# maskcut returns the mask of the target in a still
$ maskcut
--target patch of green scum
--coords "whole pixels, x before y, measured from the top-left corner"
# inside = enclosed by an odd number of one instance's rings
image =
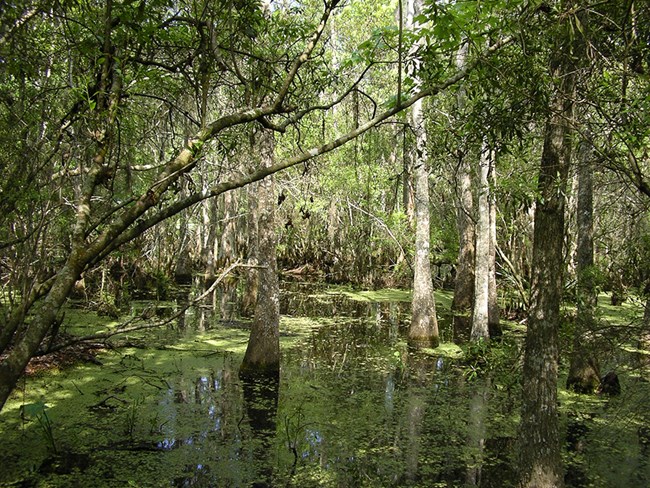
[[[8,460],[0,475],[0,485],[22,482],[29,479],[38,480],[37,486],[127,486],[131,480],[138,486],[159,486],[160,479],[170,480],[182,475],[183,468],[194,461],[193,447],[187,442],[168,452],[154,451],[160,443],[192,438],[201,432],[207,432],[213,423],[201,402],[206,401],[217,404],[219,392],[209,387],[220,375],[231,374],[242,359],[236,355],[203,348],[196,350],[123,349],[118,352],[112,351],[99,355],[104,365],[79,365],[56,374],[45,373],[35,378],[27,378],[10,399],[0,415],[0,429],[4,435],[0,447],[0,458]],[[91,457],[90,466],[83,473],[75,471],[70,474],[49,474],[41,468],[48,463],[71,463],[58,458],[67,453]],[[28,407],[39,402],[45,403],[55,449],[47,439],[43,428],[35,419],[21,419],[21,405]],[[197,398],[199,386],[203,384],[205,400]],[[98,484],[101,479],[108,479],[105,485]],[[185,403],[178,398],[194,399]]]
[[[110,330],[120,324],[120,321],[104,316],[98,316],[96,312],[80,308],[66,307],[64,310],[64,318],[61,329],[64,332],[77,335],[85,335],[97,333]]]
[[[341,320],[335,317],[297,317],[283,315],[280,321],[280,341],[282,346],[292,346],[300,343],[311,336],[313,332],[321,328],[335,325]]]
[[[434,348],[423,348],[422,351],[425,354],[429,355],[445,357],[451,359],[457,359],[461,358],[464,354],[462,348],[458,345],[454,343],[441,343],[438,347]]]
[[[370,302],[410,302],[412,294],[410,290],[388,289],[383,289],[379,290],[363,290],[359,291],[347,290],[343,290],[337,293],[355,301]]]
[[[453,298],[453,291],[447,290],[435,290],[434,293],[437,308],[449,310],[451,309],[451,305]]]
[[[611,305],[611,293],[600,293],[598,297],[598,312],[599,318],[607,321],[612,325],[627,325],[632,320],[640,318],[643,313],[643,302],[640,298],[632,296],[628,297],[621,305]]]
[[[220,328],[200,334],[196,334],[191,337],[179,340],[174,344],[165,348],[167,349],[194,352],[214,352],[221,351],[244,355],[249,339],[250,331],[236,328]]]

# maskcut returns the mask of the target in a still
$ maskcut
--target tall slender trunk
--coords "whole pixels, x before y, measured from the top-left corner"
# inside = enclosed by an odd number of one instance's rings
[[[438,346],[439,338],[430,261],[430,205],[425,125],[422,99],[412,105],[411,122],[416,138],[416,144],[413,162],[415,181],[415,225],[416,229],[414,273],[412,304],[412,318],[408,334],[410,341]],[[419,13],[420,6],[417,0],[409,0],[407,24],[413,26],[415,16]]]
[[[469,162],[465,155],[461,154],[456,176],[457,192],[457,225],[459,236],[459,251],[457,261],[455,285],[452,304],[454,335],[454,341],[460,343],[465,342],[470,339],[472,310],[474,299],[475,234],[475,224],[473,219],[474,207],[471,177],[471,168]]]
[[[223,203],[223,224],[218,252],[218,258],[217,262],[219,268],[226,268],[236,260],[239,253],[237,235],[237,230],[236,220],[238,201],[238,192],[228,192],[223,195],[222,201]],[[226,278],[220,285],[221,296],[220,303],[220,312],[222,320],[233,320],[237,314],[237,280],[230,278]]]
[[[496,251],[497,243],[496,220],[497,213],[496,212],[497,206],[494,192],[490,190],[489,203],[490,222],[489,241],[489,256],[488,311],[488,323],[489,333],[491,338],[497,337],[502,335],[502,331],[500,323],[500,311],[498,301],[496,273]],[[493,189],[496,184],[496,164],[491,168],[490,175],[490,181]]]
[[[479,160],[478,201],[476,228],[474,299],[471,334],[471,341],[489,340],[488,314],[489,306],[490,232],[489,185],[488,177],[493,164],[493,151],[484,143]]]
[[[258,232],[258,261],[259,285],[254,317],[249,341],[241,368],[241,372],[248,373],[262,371],[270,372],[279,370],[280,364],[279,333],[279,285],[277,272],[276,251],[274,178],[270,175],[259,183],[258,194],[259,217]],[[263,129],[257,134],[255,147],[259,148],[260,153],[261,165],[265,167],[272,166],[274,159],[274,139],[272,130]]]
[[[457,261],[454,294],[451,308],[453,316],[454,342],[463,343],[469,340],[471,332],[472,314],[474,299],[474,293],[475,237],[474,200],[470,159],[466,157],[465,148],[459,147],[457,151],[458,162],[455,173],[456,193],[456,207],[457,227],[459,238],[459,249]],[[459,88],[456,98],[456,109],[461,117],[467,101],[466,91],[463,83]],[[462,69],[466,64],[468,44],[464,43],[460,48],[456,56],[456,67]]]
[[[592,153],[592,148],[589,142],[582,141],[578,150],[577,172],[578,180],[577,225],[576,271],[577,279],[577,311],[571,360],[567,383],[568,388],[580,393],[593,393],[598,387],[600,380],[600,374],[598,362],[593,352],[593,334],[594,316],[597,298],[594,276],[593,208]]]
[[[412,319],[408,334],[410,340],[420,342],[426,342],[437,347],[439,338],[430,262],[430,220],[428,170],[426,162],[426,143],[421,101],[413,106],[412,119],[416,128],[417,140],[415,171],[416,194],[415,199],[416,234],[412,310]]]
[[[535,210],[531,292],[523,367],[523,397],[520,430],[520,486],[530,488],[555,488],[564,486],[560,443],[557,401],[558,353],[558,331],[563,280],[564,205],[570,155],[570,130],[568,120],[572,117],[575,82],[575,67],[570,56],[570,35],[567,31],[551,62],[552,79],[558,80],[550,106],[550,114],[546,124],[538,183],[538,194]]]

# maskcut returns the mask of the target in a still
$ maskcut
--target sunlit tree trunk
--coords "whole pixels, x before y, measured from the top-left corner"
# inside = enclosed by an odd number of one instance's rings
[[[577,280],[577,313],[574,334],[573,347],[569,372],[567,380],[567,388],[582,393],[593,393],[599,385],[600,379],[600,373],[597,359],[594,354],[593,334],[594,316],[597,298],[594,277],[593,207],[592,154],[592,148],[589,142],[582,141],[578,150],[577,172],[578,182],[576,270]]]
[[[271,175],[260,182],[258,190],[259,221],[258,228],[258,261],[259,285],[253,322],[250,337],[244,359],[241,368],[242,372],[268,371],[279,371],[280,361],[279,338],[279,286],[276,259],[275,207],[274,182]],[[274,141],[273,132],[266,130],[261,130],[256,136],[256,143],[253,147],[258,148],[262,166],[269,167],[274,161]]]
[[[416,229],[414,271],[412,306],[412,318],[408,334],[409,340],[437,346],[439,340],[430,261],[430,205],[425,125],[422,99],[413,104],[411,115],[411,122],[416,138],[415,156],[413,161],[415,180],[415,225]],[[414,17],[419,13],[419,6],[415,0],[409,0],[407,25],[412,25]]]
[[[564,486],[557,403],[558,354],[558,328],[560,320],[560,306],[563,284],[564,205],[570,155],[570,135],[569,121],[572,117],[575,81],[575,68],[571,55],[571,37],[567,31],[551,61],[550,71],[553,79],[557,83],[549,106],[550,112],[545,128],[535,212],[531,292],[523,367],[523,397],[520,430],[520,447],[519,452],[520,486],[530,488],[555,488]]]
[[[489,330],[488,323],[490,251],[490,240],[489,177],[490,170],[493,165],[493,151],[484,143],[479,160],[478,183],[478,202],[476,228],[475,267],[474,272],[475,279],[474,284],[474,302],[472,320],[471,341],[489,340]]]

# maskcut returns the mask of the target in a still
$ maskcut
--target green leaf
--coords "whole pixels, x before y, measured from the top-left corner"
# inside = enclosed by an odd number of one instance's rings
[[[39,402],[34,403],[22,405],[20,408],[20,414],[22,418],[29,420],[38,418],[44,415],[45,411],[49,407],[43,402]]]

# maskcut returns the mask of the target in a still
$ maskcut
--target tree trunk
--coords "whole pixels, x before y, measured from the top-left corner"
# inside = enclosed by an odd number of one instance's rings
[[[438,330],[430,262],[430,222],[428,170],[426,162],[426,141],[421,102],[414,104],[412,118],[417,138],[415,169],[415,176],[416,190],[415,201],[416,235],[413,292],[412,303],[412,319],[408,334],[409,340],[417,342],[423,342],[434,346],[438,346]]]
[[[551,77],[559,83],[554,92],[550,107],[550,114],[545,128],[544,143],[538,180],[538,195],[535,208],[531,293],[523,368],[523,398],[520,431],[520,487],[555,488],[564,486],[557,404],[558,348],[558,329],[560,318],[560,307],[563,285],[563,250],[565,194],[570,156],[570,132],[568,122],[572,115],[575,80],[574,67],[570,58],[570,45],[560,45],[551,63]],[[568,31],[564,40],[570,39]]]
[[[502,331],[500,323],[500,312],[498,302],[496,274],[496,250],[497,244],[496,221],[496,203],[494,194],[491,190],[489,200],[490,224],[489,251],[489,267],[488,300],[488,322],[489,334],[491,338],[502,336]],[[494,165],[490,172],[492,187],[496,185],[496,165]]]
[[[576,263],[577,287],[577,311],[571,360],[567,383],[567,388],[580,393],[593,393],[598,387],[600,380],[600,373],[597,359],[594,354],[593,335],[594,315],[597,298],[594,276],[593,208],[593,187],[592,176],[593,166],[591,165],[592,151],[591,145],[586,141],[581,141],[578,152],[578,165],[577,240]]]
[[[236,220],[238,201],[238,193],[233,191],[225,193],[222,198],[223,206],[223,224],[218,252],[218,267],[224,269],[236,261],[239,253],[237,237],[237,229]],[[222,281],[220,288],[221,295],[220,300],[220,312],[222,320],[232,321],[237,315],[237,280],[233,278],[229,277]]]
[[[254,266],[258,264],[258,224],[259,220],[258,207],[258,184],[254,183],[248,187],[248,242],[248,263]],[[242,314],[245,316],[253,316],[256,302],[259,284],[259,274],[255,269],[251,268],[246,271],[244,292],[242,302]]]
[[[456,177],[458,191],[457,212],[457,224],[459,235],[459,251],[457,263],[455,285],[452,307],[454,332],[454,341],[458,343],[466,342],[470,338],[471,328],[471,319],[474,297],[475,227],[473,217],[473,198],[471,180],[471,172],[469,161],[461,154]]]
[[[79,278],[86,262],[82,251],[73,249],[67,263],[57,274],[55,281],[46,297],[38,305],[23,336],[2,360],[0,364],[0,411],[4,405],[29,361],[35,354],[50,328],[55,323],[58,313],[65,302],[74,284]]]
[[[279,285],[277,272],[276,253],[275,212],[274,184],[273,177],[269,176],[259,183],[258,198],[259,225],[258,230],[258,261],[259,285],[255,310],[250,337],[244,359],[240,370],[246,373],[279,371],[280,363],[279,336]],[[267,168],[273,164],[274,156],[274,143],[273,132],[265,129],[257,134],[255,147],[259,148],[260,153],[261,165]]]
[[[479,161],[478,208],[476,226],[476,233],[474,299],[471,334],[470,341],[489,340],[488,314],[489,294],[490,229],[489,184],[488,178],[493,159],[493,152],[484,142]]]
[[[413,162],[415,185],[415,225],[416,229],[414,271],[412,306],[412,318],[408,334],[409,341],[437,347],[439,341],[437,320],[430,261],[430,205],[425,124],[423,112],[423,102],[420,100],[413,104],[411,115],[411,122],[416,138],[416,144]],[[413,26],[415,18],[422,8],[418,0],[408,0],[407,25]]]
[[[459,236],[459,251],[457,261],[454,294],[451,308],[453,317],[454,342],[463,343],[469,340],[471,332],[471,320],[474,301],[474,295],[475,235],[474,208],[474,198],[472,188],[472,173],[469,160],[465,154],[464,148],[458,148],[458,162],[455,174],[456,194],[457,227]],[[456,67],[462,69],[466,64],[468,44],[464,43],[456,55]],[[457,111],[462,114],[466,104],[466,92],[462,84],[456,98]]]

